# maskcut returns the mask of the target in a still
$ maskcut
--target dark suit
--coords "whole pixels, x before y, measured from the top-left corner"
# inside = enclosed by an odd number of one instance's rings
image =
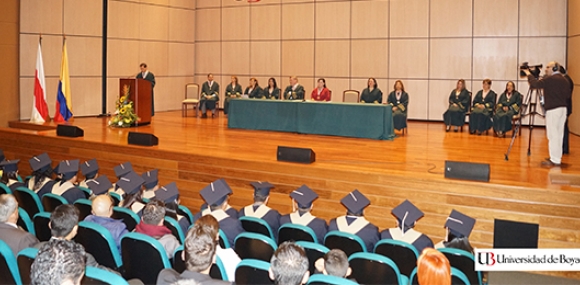
[[[226,88],[225,92],[226,96],[224,102],[224,114],[228,114],[229,106],[229,101],[233,98],[240,97],[242,93],[242,89],[241,85],[237,84],[234,88],[230,83]]]
[[[34,246],[39,242],[37,238],[31,234],[21,229],[5,223],[0,223],[0,239],[9,245],[15,256],[23,249]]]
[[[397,91],[392,91],[387,98],[387,103],[393,106],[393,107],[397,107],[397,110],[393,112],[393,120],[394,128],[398,130],[402,129],[407,127],[407,109],[409,101],[409,96],[406,92],[402,91],[399,99],[397,99]]]
[[[215,110],[216,106],[216,102],[220,101],[219,100],[219,85],[217,82],[213,81],[212,85],[210,86],[209,82],[207,81],[203,83],[202,87],[200,100],[199,104],[199,108],[202,112],[203,115],[207,109],[214,110]],[[207,96],[214,96],[209,99],[205,98],[204,95]]]
[[[458,94],[456,94],[456,90],[451,91],[449,98],[449,106],[447,111],[443,115],[445,125],[450,126],[460,126],[464,125],[466,113],[470,107],[470,95],[468,89],[464,89]],[[452,105],[456,104],[457,106]]]
[[[283,95],[285,100],[303,100],[305,92],[304,87],[299,84],[298,83],[296,87],[293,91],[293,86],[291,85],[287,86],[285,90]]]
[[[139,79],[144,79],[150,82],[151,84],[151,101],[152,107],[151,116],[154,116],[154,93],[153,89],[155,85],[155,77],[153,73],[149,72],[148,71],[146,75],[144,78],[142,73],[137,73],[139,74],[135,77]]]
[[[267,87],[263,89],[264,96],[268,99],[273,99],[271,98],[278,99],[280,98],[280,88],[274,88],[270,94],[270,92],[269,87]]]
[[[217,279],[213,279],[208,275],[197,272],[194,272],[187,270],[180,274],[173,269],[164,269],[159,272],[157,280],[157,285],[170,285],[175,283],[180,280],[195,280],[196,284],[203,285],[221,285],[234,284],[232,283]]]

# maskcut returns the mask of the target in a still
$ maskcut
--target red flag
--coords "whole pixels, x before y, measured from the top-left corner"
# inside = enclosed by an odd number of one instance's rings
[[[45,121],[50,119],[46,99],[45,77],[44,72],[43,62],[40,42],[39,41],[37,56],[36,69],[35,74],[34,97],[33,107],[30,122],[39,123],[44,123]]]

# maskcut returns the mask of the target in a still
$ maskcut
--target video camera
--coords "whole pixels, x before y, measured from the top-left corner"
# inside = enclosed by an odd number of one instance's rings
[[[528,62],[524,62],[520,67],[520,75],[521,77],[525,77],[527,76],[524,70],[529,70],[532,75],[536,78],[539,78],[541,70],[543,67],[543,65],[542,64],[531,66],[529,66]]]

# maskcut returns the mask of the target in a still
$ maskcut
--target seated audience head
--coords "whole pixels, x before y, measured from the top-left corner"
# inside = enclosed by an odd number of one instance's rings
[[[482,87],[484,91],[488,91],[491,87],[492,83],[491,79],[484,79],[482,83]]]
[[[473,252],[473,249],[468,239],[468,238],[472,231],[476,220],[473,218],[466,215],[455,210],[452,210],[445,224],[445,228],[447,229],[447,236],[445,241],[445,247],[452,248],[456,248],[464,250],[468,252]]]
[[[418,259],[417,264],[417,273],[418,281],[420,285],[447,285],[451,284],[451,273],[450,264],[448,260],[444,255],[444,254],[435,249],[431,248],[426,248],[422,253]]]
[[[293,200],[293,209],[298,209],[300,215],[303,215],[305,213],[310,212],[313,206],[313,201],[318,198],[318,195],[306,185],[302,185],[302,186],[295,190],[290,193],[290,196]]]
[[[16,224],[18,220],[18,203],[15,197],[11,194],[2,194],[0,197],[0,223],[7,223]]]
[[[81,172],[87,181],[88,180],[97,178],[99,167],[97,162],[96,159],[92,159],[88,161],[86,161],[80,165]]]
[[[377,83],[375,78],[369,78],[367,82],[367,88],[371,88],[375,89],[373,88],[378,88],[378,83]]]
[[[268,82],[268,86],[273,88],[277,88],[277,83],[275,78],[271,77],[272,78],[269,78]]]
[[[231,189],[224,179],[220,179],[211,183],[199,192],[200,194],[209,207],[211,211],[220,210],[225,210],[227,206],[227,199],[229,194],[233,193]]]
[[[195,226],[201,227],[205,227],[211,235],[215,237],[216,240],[219,240],[219,223],[216,218],[211,215],[206,215],[201,217],[195,221]]]
[[[103,217],[111,217],[111,216],[113,212],[113,206],[114,206],[112,198],[108,195],[106,194],[102,194],[95,197],[92,202],[92,214],[96,216]]]
[[[31,267],[31,284],[36,285],[74,285],[79,284],[85,272],[86,254],[84,248],[80,245],[74,242],[59,240],[51,240],[43,245],[39,250],[37,255]]]
[[[158,189],[159,187],[158,175],[158,171],[156,168],[155,170],[151,170],[144,173],[142,175],[143,181],[144,179],[143,188],[146,190],[154,191]]]
[[[304,249],[293,242],[284,242],[277,249],[271,259],[269,273],[270,277],[276,285],[296,285],[305,284],[309,277],[309,262]]]
[[[317,81],[317,88],[321,89],[326,88],[326,82],[324,78],[319,78]]]
[[[403,82],[400,80],[396,80],[394,84],[394,87],[393,87],[395,91],[400,91],[405,92],[405,90]]]
[[[47,153],[43,153],[30,159],[29,163],[31,167],[34,184],[31,190],[38,191],[43,185],[43,181],[46,178],[51,179],[53,171],[51,167],[52,160],[50,158]]]
[[[466,86],[465,85],[465,80],[463,79],[459,79],[457,82],[456,87],[456,91],[461,91],[465,90]]]
[[[414,227],[417,220],[424,216],[424,213],[408,200],[406,200],[392,210],[392,214],[397,218],[397,225],[401,229],[403,233],[410,229]]]
[[[10,180],[17,181],[18,177],[18,163],[20,160],[16,159],[18,160],[7,160],[0,162],[0,169],[2,169],[1,183],[8,184]]]
[[[179,205],[179,191],[175,182],[172,182],[164,186],[160,187],[155,191],[155,199],[164,202],[166,210],[166,214],[174,219],[178,220],[177,214],[177,210]]]
[[[160,226],[164,224],[163,223],[166,211],[163,201],[153,200],[146,205],[143,209],[142,219],[143,223],[150,225],[156,225]]]
[[[267,204],[267,203],[269,199],[270,190],[275,186],[267,182],[252,182],[251,184],[254,188],[254,205],[256,205]]]
[[[215,262],[215,255],[217,242],[214,233],[207,227],[199,225],[196,225],[188,231],[184,244],[184,258],[186,265],[187,271],[198,272],[208,274],[212,264]]]
[[[344,278],[350,275],[352,271],[349,266],[348,257],[342,250],[338,249],[332,249],[324,255],[323,260],[324,258],[324,267],[323,274],[335,276],[339,277]]]
[[[79,160],[63,160],[65,161],[61,161],[58,167],[58,173],[62,175],[62,179],[61,184],[65,182],[69,182],[75,184],[77,181],[77,175],[79,168]]]
[[[364,216],[363,210],[370,204],[370,200],[359,191],[355,189],[355,190],[346,195],[340,202],[346,207],[347,211],[347,215],[352,216]]]
[[[77,208],[72,205],[68,204],[64,204],[56,207],[54,211],[50,214],[50,221],[49,225],[51,230],[51,234],[53,238],[61,239],[70,240],[76,236],[78,228],[79,212]]]

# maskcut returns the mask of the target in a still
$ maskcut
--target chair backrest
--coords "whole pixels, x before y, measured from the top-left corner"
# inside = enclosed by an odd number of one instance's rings
[[[11,249],[4,241],[0,240],[0,284],[15,284],[22,285],[21,281],[17,263],[16,258],[13,253]]]
[[[109,192],[110,197],[113,199],[113,205],[115,206],[119,206],[121,200],[122,200],[121,196],[117,193],[113,192]]]
[[[52,212],[57,207],[64,204],[68,204],[68,201],[61,196],[55,194],[49,193],[46,194],[42,196],[42,204],[46,212]]]
[[[367,251],[365,243],[363,242],[361,238],[353,234],[348,233],[339,231],[332,231],[327,233],[324,240],[324,244],[327,248],[332,249],[340,249],[346,253],[348,257],[349,256],[357,252],[365,252]]]
[[[418,281],[417,272],[417,268],[414,268],[409,277],[409,285],[419,285]]]
[[[463,272],[456,268],[452,267],[451,266],[451,271],[452,283],[450,284],[457,285],[470,285],[469,279],[468,278]]]
[[[173,257],[172,262],[173,260],[172,268],[180,274],[185,271],[186,267],[185,266],[185,262],[182,256],[182,254],[184,250],[184,245],[180,245],[175,251]]]
[[[79,221],[83,221],[86,217],[92,214],[92,201],[91,201],[87,199],[79,199],[74,202],[73,206],[79,210]]]
[[[184,243],[185,236],[181,227],[177,221],[171,217],[166,216],[164,219],[164,225],[171,230],[172,234],[176,237],[178,241],[182,244]]]
[[[199,85],[195,83],[188,83],[187,85],[186,83],[185,99],[199,99]]]
[[[269,262],[274,252],[278,248],[274,241],[266,236],[260,234],[245,232],[238,235],[235,240],[235,250],[241,259],[256,259],[265,261]]]
[[[362,284],[395,284],[404,285],[406,278],[402,278],[396,264],[390,259],[381,255],[373,253],[355,253],[349,257],[349,263],[352,270],[351,278],[352,277]]]
[[[19,217],[17,223],[17,225],[33,235],[36,235],[33,222],[28,214],[23,208],[19,207],[18,209]]]
[[[408,243],[401,241],[389,239],[385,239],[378,242],[375,246],[374,252],[387,257],[394,261],[397,265],[400,271],[400,273],[408,277],[409,277],[414,268],[416,268],[417,260],[419,255],[417,249],[412,245]]]
[[[267,284],[274,284],[274,282],[270,279],[268,270],[270,266],[269,262],[266,262],[261,260],[249,259],[245,259],[240,262],[236,268],[235,275],[235,280],[236,284],[240,285]]]
[[[360,99],[360,92],[356,90],[345,90],[343,93],[343,102],[350,103],[358,103]]]
[[[25,284],[30,284],[31,280],[30,276],[32,263],[33,263],[36,256],[39,250],[36,248],[26,248],[19,252],[16,259],[17,259],[18,268],[22,283]]]
[[[162,269],[171,268],[167,255],[161,243],[153,238],[143,234],[137,233],[128,233],[122,237],[121,241],[122,259],[123,266],[125,273],[124,277],[128,279],[136,278],[141,280],[144,284],[155,284],[159,273]]]
[[[89,188],[81,186],[76,186],[81,190],[82,190],[85,195],[86,199],[89,199],[91,197],[92,193],[92,192]]]
[[[120,276],[111,272],[95,267],[87,266],[85,270],[85,274],[82,279],[80,284],[89,284],[93,285],[95,284],[126,285],[130,284]]]
[[[306,285],[357,285],[358,283],[347,279],[335,276],[320,274],[311,275]]]
[[[311,275],[314,275],[316,271],[315,264],[316,261],[320,258],[324,257],[324,256],[329,250],[326,246],[318,244],[318,243],[303,241],[299,241],[295,243],[304,248],[305,251],[309,261],[309,270]]]
[[[239,218],[243,228],[247,232],[255,233],[264,235],[274,240],[275,239],[273,233],[272,229],[270,227],[267,222],[266,222],[262,219],[254,217],[246,216],[244,216]]]
[[[120,254],[113,237],[109,230],[98,224],[81,220],[78,225],[78,229],[77,234],[74,239],[76,242],[84,246],[85,250],[92,255],[99,264],[118,271],[122,267],[122,262]]]
[[[30,217],[34,217],[35,214],[45,211],[41,203],[40,199],[36,193],[29,189],[24,187],[17,187],[13,194],[17,200],[20,208],[21,207],[27,212]]]
[[[219,244],[222,248],[226,249],[231,247],[229,243],[229,241],[227,237],[224,232],[220,229],[219,230]]]
[[[474,270],[475,266],[475,263],[473,254],[463,250],[452,248],[442,248],[438,250],[445,255],[449,261],[451,266],[461,271],[466,275],[469,280],[470,284],[482,284],[481,272]]]
[[[37,237],[39,241],[46,241],[50,240],[51,236],[52,236],[50,226],[49,228],[50,220],[50,213],[46,212],[40,212],[42,213],[37,213],[33,218],[34,228],[36,233],[36,237]]]
[[[316,236],[314,232],[310,227],[291,223],[287,223],[280,226],[278,233],[278,245],[286,241],[306,241],[318,243]]]
[[[113,209],[113,213],[111,217],[115,219],[120,219],[124,222],[126,226],[128,231],[133,231],[137,225],[140,221],[140,220],[139,216],[130,209],[121,207],[114,207]]]
[[[12,194],[12,192],[10,188],[6,185],[4,183],[0,183],[0,194]]]
[[[189,221],[190,225],[193,225],[195,221],[194,216],[190,210],[190,209],[183,205],[179,205],[177,209],[177,214],[183,216]]]

